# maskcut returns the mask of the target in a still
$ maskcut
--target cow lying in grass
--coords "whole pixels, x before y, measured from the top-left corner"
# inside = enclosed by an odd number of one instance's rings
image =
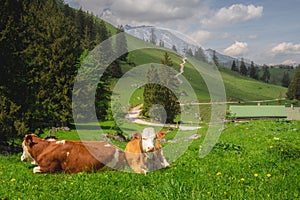
[[[134,137],[127,145],[125,151],[126,158],[129,165],[134,172],[139,173],[143,173],[145,174],[150,171],[168,167],[169,165],[163,154],[162,147],[158,140],[159,140],[165,137],[166,133],[165,131],[161,131],[156,134],[153,128],[145,128],[142,133],[134,133],[133,136]]]
[[[109,168],[114,169],[120,169],[124,167],[126,163],[125,153],[121,150],[106,142],[92,141],[80,141],[58,140],[49,139],[51,140],[42,139],[33,134],[26,135],[22,144],[23,150],[23,154],[20,159],[24,161],[28,160],[33,164],[39,165],[33,169],[33,173],[53,173],[63,171],[66,173],[76,173],[84,171],[90,172]]]

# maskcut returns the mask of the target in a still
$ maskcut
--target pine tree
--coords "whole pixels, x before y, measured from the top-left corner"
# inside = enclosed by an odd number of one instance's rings
[[[155,30],[153,27],[151,30],[150,40],[150,44],[151,43],[155,45],[156,45],[157,41],[157,38],[155,34]]]
[[[249,76],[254,79],[258,79],[258,76],[256,66],[255,68],[254,63],[252,60],[250,68]]]
[[[212,59],[215,65],[218,66],[219,66],[219,63],[218,58],[216,54],[216,52],[217,51],[213,50],[213,55]]]
[[[243,58],[241,60],[240,70],[240,74],[244,76],[247,76],[248,71]]]
[[[207,58],[202,48],[200,47],[195,51],[195,55],[194,55],[196,59],[204,62],[207,62]]]
[[[180,110],[180,105],[178,101],[177,97],[179,90],[179,82],[177,78],[175,78],[175,75],[173,71],[170,67],[173,66],[173,63],[167,51],[164,55],[163,59],[161,60],[161,64],[168,66],[170,66],[166,68],[163,68],[160,73],[160,80],[162,84],[160,97],[162,98],[162,101],[159,103],[164,107],[167,114],[166,121],[168,123],[173,123],[175,118],[179,114]]]
[[[173,49],[176,53],[177,51],[177,49],[175,45],[173,45],[172,47],[172,51]]]
[[[125,35],[124,28],[122,25],[118,27],[118,29],[117,34],[119,34],[119,35],[116,36],[116,43],[115,47],[116,47],[115,49],[116,55],[122,55],[119,58],[119,60],[123,61],[127,61],[128,52],[127,41]],[[118,33],[124,33],[122,34],[121,34]]]
[[[152,106],[158,103],[157,97],[160,86],[159,84],[155,84],[157,80],[159,80],[157,69],[153,66],[155,65],[151,65],[150,69],[148,70],[147,77],[146,77],[148,82],[145,86],[143,95],[144,101],[142,110],[142,114],[147,117],[151,116],[150,115],[150,113],[149,113]]]
[[[180,106],[175,93],[178,91],[179,83],[170,67],[174,65],[168,53],[166,52],[162,60],[161,59],[161,64],[165,65],[169,67],[165,67],[158,72],[156,68],[152,65],[148,72],[147,77],[149,83],[145,85],[144,94],[143,93],[144,99],[144,103],[143,107],[142,112],[146,117],[151,115],[150,111],[151,107],[155,113],[157,119],[164,123],[163,119],[168,123],[173,123],[175,118],[180,111]],[[161,105],[165,110],[167,115],[165,118],[163,115],[164,113],[152,107],[157,105]],[[152,84],[155,83],[160,83],[158,84]]]
[[[265,65],[263,67],[263,74],[261,78],[262,81],[268,83],[269,83],[270,77],[269,67]]]
[[[288,88],[287,97],[292,100],[293,99],[295,99],[300,100],[300,65],[296,68],[294,76]]]
[[[282,77],[281,85],[284,87],[288,87],[290,83],[291,82],[290,77],[288,72],[284,72],[283,79]]]
[[[234,71],[238,72],[238,66],[237,68],[235,60],[233,60],[231,68],[232,71]]]

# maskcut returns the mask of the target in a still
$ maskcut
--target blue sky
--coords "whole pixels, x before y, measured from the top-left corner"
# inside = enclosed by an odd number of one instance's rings
[[[233,56],[238,58],[243,57],[254,61],[259,64],[275,64],[286,63],[284,64],[296,63],[300,64],[300,14],[299,10],[300,6],[300,0],[287,0],[283,1],[265,0],[198,0],[147,0],[143,1],[139,0],[65,0],[71,6],[92,12],[100,17],[104,9],[109,9],[110,12],[105,15],[106,20],[116,25],[120,24],[141,25],[153,25],[176,30],[192,38],[205,48],[211,48],[216,50],[221,53]]]

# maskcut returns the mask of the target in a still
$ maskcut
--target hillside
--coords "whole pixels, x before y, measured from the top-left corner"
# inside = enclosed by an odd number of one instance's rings
[[[280,93],[284,95],[286,92],[286,88],[274,85],[261,82],[242,76],[238,73],[232,71],[226,68],[218,68],[221,73],[226,91],[227,99],[229,101],[248,101],[278,99]],[[203,79],[196,69],[188,62],[185,66],[183,76],[189,81],[193,88],[198,98],[201,102],[206,102],[210,101],[210,97],[205,83]],[[136,51],[130,53],[130,56],[134,61],[137,66],[149,63],[159,63],[165,51],[158,49],[146,49],[142,50]],[[174,69],[178,71],[182,58],[182,57],[174,52],[169,54],[170,55],[174,64]],[[198,62],[198,64],[204,66],[204,68],[209,68],[214,66],[202,62]],[[122,64],[123,71],[127,71],[132,68],[126,64]]]

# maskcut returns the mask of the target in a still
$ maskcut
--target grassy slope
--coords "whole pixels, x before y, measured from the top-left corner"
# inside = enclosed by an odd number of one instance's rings
[[[227,128],[222,134],[217,148],[204,158],[198,158],[199,147],[205,136],[205,128],[200,130],[203,137],[194,141],[189,147],[185,154],[172,164],[170,168],[143,175],[113,171],[100,172],[91,174],[83,173],[70,175],[60,174],[33,174],[31,164],[20,162],[20,154],[6,157],[0,155],[0,198],[9,199],[125,199],[300,199],[300,188],[299,172],[300,162],[300,122],[272,121],[252,121],[244,124],[226,124]]]
[[[292,79],[294,75],[295,70],[286,69],[278,68],[271,68],[269,69],[270,73],[270,83],[278,85],[281,85],[281,83],[284,73],[286,72],[288,73],[291,80],[292,80]],[[262,76],[263,72],[261,69],[259,72],[259,76]]]
[[[262,100],[275,99],[279,97],[280,93],[284,95],[286,91],[286,88],[257,81],[240,75],[236,73],[224,68],[219,68],[222,76],[226,91],[227,99],[237,101],[245,101]],[[206,85],[201,76],[189,62],[185,66],[185,71],[183,75],[190,83],[194,89],[200,101],[208,102],[210,99],[208,91]],[[164,51],[160,50],[152,49],[146,49],[148,50],[143,50],[132,52],[131,53],[137,66],[144,64],[151,63],[160,63],[161,58],[163,57]],[[179,71],[181,60],[182,58],[178,55],[171,53],[171,57],[173,61],[175,70]],[[130,70],[132,68],[125,64],[122,66],[124,71]],[[143,93],[140,89],[137,94],[139,95],[135,94],[135,98]],[[198,62],[206,67],[211,67],[213,66],[203,63]],[[141,103],[141,98],[140,101],[134,100],[133,104]]]

